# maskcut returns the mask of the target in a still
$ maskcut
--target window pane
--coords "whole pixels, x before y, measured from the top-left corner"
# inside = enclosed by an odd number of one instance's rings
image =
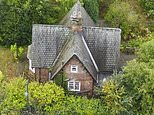
[[[78,66],[76,65],[71,65],[71,72],[76,73],[77,73],[78,70]]]
[[[73,90],[74,88],[74,82],[69,82],[69,90]]]
[[[79,82],[75,82],[75,90],[79,90]]]
[[[80,91],[80,82],[78,81],[69,81],[68,84],[68,90],[73,91]]]
[[[76,68],[72,68],[72,71],[76,71]]]

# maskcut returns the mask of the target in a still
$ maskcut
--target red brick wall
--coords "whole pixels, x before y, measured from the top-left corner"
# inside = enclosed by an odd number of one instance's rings
[[[36,68],[35,70],[36,80],[42,82],[48,81],[49,80],[48,75],[49,74],[48,69],[42,69]]]
[[[88,92],[88,95],[92,95],[93,89],[93,83],[94,85],[93,79],[92,77],[83,65],[78,59],[76,56],[73,56],[69,61],[64,67],[63,70],[65,73],[67,78],[72,80],[79,81],[81,85],[80,88],[80,92]],[[35,72],[36,78],[36,80],[42,82],[48,81],[49,80],[48,75],[49,74],[48,69],[40,69],[36,68],[36,74]],[[71,65],[78,65],[78,73],[71,73]],[[42,75],[39,75],[40,74]]]
[[[93,79],[92,77],[83,65],[78,59],[75,55],[64,67],[64,71],[66,75],[67,78],[70,79],[74,79],[76,81],[80,81],[81,86],[80,89],[81,92],[89,91],[90,96],[91,95],[93,91]],[[78,73],[71,73],[71,65],[78,65]]]

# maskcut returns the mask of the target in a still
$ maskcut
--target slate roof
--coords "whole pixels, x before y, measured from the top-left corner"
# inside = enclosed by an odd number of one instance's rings
[[[32,60],[32,67],[39,68],[50,68],[54,60],[63,46],[66,39],[69,37],[70,29],[66,27],[60,26],[56,25],[58,26],[46,25],[37,24],[33,25],[33,26],[31,50],[31,55],[32,55],[30,59]]]
[[[100,71],[100,72],[105,71],[112,71],[118,67],[118,61],[120,57],[120,50],[121,34],[121,30],[118,28],[110,28],[92,27],[83,27],[83,35],[92,54],[95,60]]]
[[[30,47],[28,49],[28,58],[32,60],[32,67],[37,68],[49,68],[53,66],[53,63],[65,45],[68,40],[72,38],[72,31],[68,25],[69,23],[70,25],[70,19],[68,19],[68,18],[75,9],[79,6],[77,2],[68,14],[64,19],[67,17],[67,20],[60,23],[65,25],[51,25],[35,24],[33,25],[32,34],[32,43]],[[90,27],[94,24],[92,20],[83,8],[80,8],[82,13],[83,23],[82,31],[81,33],[84,38],[89,49],[98,67],[99,71],[100,72],[109,71],[113,72],[112,71],[117,68],[118,60],[119,60],[120,50],[121,30],[118,28],[110,28],[94,27]],[[79,52],[81,49],[84,50],[82,46],[80,49],[78,48]],[[73,39],[74,37],[79,39],[82,37],[75,37],[74,35]],[[78,45],[82,44],[82,43],[75,41],[80,44],[75,44]],[[82,54],[82,52],[81,52],[77,54]],[[78,57],[82,57],[86,55],[80,56]],[[79,60],[81,60],[83,63],[82,59]],[[89,59],[88,56],[87,59]]]
[[[84,66],[94,79],[96,80],[97,72],[92,60],[88,51],[86,48],[86,44],[84,44],[84,38],[83,38],[81,33],[76,32],[72,32],[71,34],[70,32],[70,37],[65,44],[65,45],[60,53],[55,60],[55,61],[52,67],[52,73],[53,77],[52,75],[53,78],[63,67],[73,56],[76,56]]]
[[[82,25],[85,26],[89,26],[94,27],[95,25],[95,24],[84,8],[82,6],[79,1],[72,7],[72,8],[68,13],[62,20],[60,23],[60,25],[64,25],[68,27],[72,26],[71,25],[71,20],[70,19],[71,15],[75,12],[73,11],[78,11],[78,9],[81,13],[82,19]]]

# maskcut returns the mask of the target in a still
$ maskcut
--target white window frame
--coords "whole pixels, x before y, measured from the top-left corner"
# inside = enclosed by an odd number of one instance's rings
[[[78,65],[71,65],[71,73],[78,73]],[[73,70],[75,67],[76,70],[75,71]]]
[[[35,68],[32,68],[32,62],[29,58],[29,70],[31,70],[34,74],[35,72]]]
[[[78,81],[70,80],[72,81],[68,81],[68,90],[71,91],[80,91],[80,89],[81,83]],[[75,89],[77,88],[75,87],[77,84],[78,82],[79,87],[78,85],[79,89]],[[72,85],[71,87],[74,87],[70,89],[70,82]]]

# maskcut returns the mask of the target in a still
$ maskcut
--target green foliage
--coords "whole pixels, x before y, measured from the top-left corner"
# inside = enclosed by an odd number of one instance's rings
[[[32,82],[28,84],[28,100],[26,100],[26,98],[24,94],[26,90],[26,80],[21,78],[18,78],[7,81],[3,81],[1,86],[0,89],[4,90],[0,90],[0,109],[0,113],[3,114],[19,114],[24,111],[28,111],[28,105],[29,105],[31,113],[32,114],[57,114],[64,115],[72,113],[70,114],[87,114],[85,115],[100,114],[107,115],[105,108],[99,99],[88,99],[85,97],[65,96],[64,94],[64,90],[53,83],[46,83],[44,84],[36,82]]]
[[[5,100],[2,100],[1,104],[0,102],[0,107],[1,113],[6,114],[12,113],[16,114],[20,112],[20,110],[21,110],[25,107],[26,103],[26,100],[24,95],[25,89],[25,85],[26,81],[24,79],[20,78],[15,78],[17,79],[9,80],[11,81],[7,83],[6,81],[3,85],[4,91],[5,92],[3,96],[1,97]]]
[[[154,103],[153,95],[154,85],[154,66],[153,67],[148,65],[147,63],[141,62],[139,63],[135,61],[131,61],[124,69],[125,73],[123,76],[123,77],[125,81],[123,83],[127,89],[127,95],[131,97],[132,97],[132,103],[134,112],[144,114],[150,114],[154,113],[153,105]]]
[[[67,13],[77,0],[56,0],[59,1],[61,3],[61,7],[63,12],[60,13],[64,16],[65,16],[64,12]]]
[[[15,44],[10,46],[12,47],[10,48],[13,54],[14,58],[15,60],[16,58],[16,60],[21,58],[24,52],[24,48],[20,47],[17,47],[17,46],[16,42]]]
[[[62,107],[59,112],[62,115],[71,114],[69,113],[74,114],[80,114],[78,115],[82,114],[80,115],[84,114],[87,115],[100,114],[107,115],[107,113],[105,111],[104,107],[99,99],[88,99],[84,97],[80,97],[70,96],[67,97],[67,95],[64,102],[63,102],[61,107]]]
[[[84,6],[86,10],[93,20],[95,23],[97,21],[99,14],[99,5],[97,0],[83,0],[84,4]]]
[[[2,18],[0,20],[1,21],[0,30],[1,35],[0,38],[0,44],[3,45],[9,46],[12,44],[18,43],[16,44],[19,46],[26,45],[30,43],[31,40],[32,24],[38,23],[49,24],[58,23],[59,21],[65,13],[64,14],[62,4],[60,1],[56,0],[2,0],[1,3],[0,12],[1,10],[0,14]]]
[[[67,79],[66,75],[64,71],[61,71],[58,73],[59,74],[54,77],[54,83],[56,83],[56,85],[57,85],[64,88],[65,91],[67,91],[67,81],[64,81]]]
[[[62,89],[54,84],[55,83],[50,83],[40,84],[37,82],[33,82],[29,84],[29,98],[30,104],[34,109],[35,107],[35,110],[41,113],[41,112],[45,112],[46,110],[46,112],[53,111],[55,108],[55,110],[59,110],[60,104],[63,101],[64,97],[64,93],[63,89]]]
[[[138,53],[138,54],[140,61],[146,62],[153,61],[154,61],[154,39],[152,39],[152,40],[147,42],[142,45]]]
[[[136,36],[137,35],[139,34],[141,29],[140,29],[142,25],[141,22],[141,18],[140,18],[138,13],[134,10],[128,2],[120,1],[116,1],[110,5],[109,8],[109,9],[105,15],[105,17],[104,18],[107,23],[113,27],[118,27],[122,29],[122,38],[125,39],[129,39],[134,37],[134,33],[133,35],[134,32]]]
[[[123,72],[124,70],[124,74],[120,75],[118,75],[105,83],[103,88],[103,92],[104,94],[102,98],[107,106],[108,111],[110,109],[111,113],[116,114],[122,113],[129,114],[135,114],[150,115],[154,113],[154,107],[153,109],[154,101],[153,97],[154,85],[154,49],[154,41],[152,40],[145,43],[141,46],[141,48],[138,53],[139,54],[139,58],[128,63],[128,65],[124,67]]]
[[[154,4],[153,0],[140,0],[138,1],[142,4],[141,5],[144,9],[148,17],[153,18],[154,18]]]
[[[154,113],[153,105],[154,105],[153,93],[154,87],[154,64],[149,66],[149,64],[144,62],[140,62],[140,63],[135,60],[130,62],[129,62],[127,66],[124,69],[124,73],[123,75],[113,76],[113,78],[105,83],[103,87],[103,91],[104,95],[103,94],[102,99],[104,102],[108,111],[111,111],[112,114],[150,114]]]
[[[0,70],[0,83],[4,80],[4,76]]]
[[[129,40],[130,41],[123,41],[121,45],[121,51],[124,53],[131,54],[135,54],[139,49],[142,44],[153,39],[154,39],[154,35],[153,34],[149,34],[144,37],[139,36],[138,38]]]
[[[116,80],[116,78],[113,79],[113,78],[106,82],[103,87],[103,90],[102,90],[104,94],[102,97],[102,99],[104,102],[106,106],[106,109],[111,112],[111,114],[115,115],[116,114],[126,114],[130,113],[129,109],[132,105],[131,104],[131,97],[127,97],[126,92],[126,90],[124,86],[117,81],[119,78],[119,76]],[[115,77],[117,76],[113,76]]]

